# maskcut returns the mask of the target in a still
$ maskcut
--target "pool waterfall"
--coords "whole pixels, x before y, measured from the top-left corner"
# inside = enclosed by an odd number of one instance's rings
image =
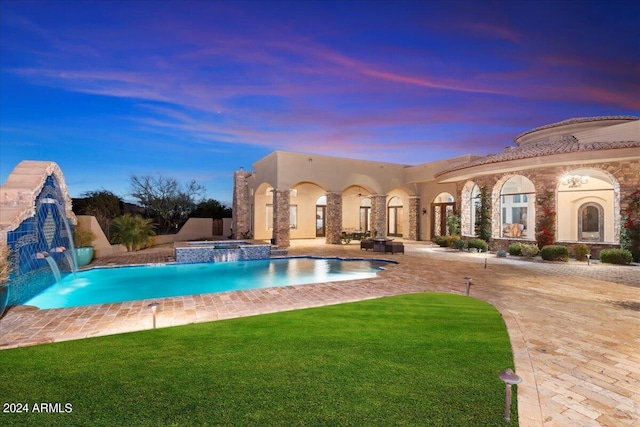
[[[212,262],[216,263],[266,259],[270,258],[271,252],[271,245],[267,244],[252,244],[248,242],[235,240],[236,241],[207,241],[179,242],[175,244],[176,262],[181,263],[191,263]]]
[[[10,272],[7,282],[0,283],[0,317],[4,314],[7,307],[22,304],[45,289],[71,275],[75,276],[77,269],[76,255],[73,240],[73,228],[78,221],[72,210],[71,199],[62,173],[57,163],[42,161],[23,161],[15,167],[0,189],[0,208],[3,213],[0,226],[0,242],[6,243],[8,250],[8,261]]]

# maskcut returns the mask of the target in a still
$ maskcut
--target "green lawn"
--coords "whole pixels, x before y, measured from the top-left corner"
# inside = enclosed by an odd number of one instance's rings
[[[164,426],[218,425],[331,426],[503,426],[505,387],[496,374],[513,365],[509,339],[500,314],[487,303],[457,295],[427,293],[392,297],[340,305],[30,347],[0,351],[0,399],[7,410],[7,402],[26,403],[32,411],[34,403],[71,403],[71,413],[0,414],[1,425]],[[511,425],[517,425],[517,406],[514,394]]]

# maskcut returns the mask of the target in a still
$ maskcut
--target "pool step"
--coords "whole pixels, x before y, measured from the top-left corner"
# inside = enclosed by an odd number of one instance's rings
[[[271,257],[278,256],[283,256],[288,254],[288,251],[283,249],[277,249],[277,247],[273,246],[271,248],[270,255]]]

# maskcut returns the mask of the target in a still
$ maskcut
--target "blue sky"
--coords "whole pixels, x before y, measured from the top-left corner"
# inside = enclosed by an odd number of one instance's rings
[[[185,182],[194,179],[207,188],[207,196],[230,204],[233,171],[251,164],[276,149],[401,163],[413,165],[469,153],[482,155],[502,151],[517,134],[542,125],[575,117],[640,114],[640,3],[628,1],[302,1],[295,2],[239,1],[10,1],[0,1],[0,179],[2,183],[21,160],[50,160],[60,164],[73,198],[87,191],[106,189],[128,199],[130,175],[163,174]]]

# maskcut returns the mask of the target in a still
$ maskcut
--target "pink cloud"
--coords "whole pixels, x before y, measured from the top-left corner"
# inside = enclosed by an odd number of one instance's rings
[[[475,35],[486,37],[503,39],[518,44],[520,44],[524,36],[521,32],[513,30],[509,28],[484,22],[468,22],[466,23],[462,23],[458,26],[467,30]]]

